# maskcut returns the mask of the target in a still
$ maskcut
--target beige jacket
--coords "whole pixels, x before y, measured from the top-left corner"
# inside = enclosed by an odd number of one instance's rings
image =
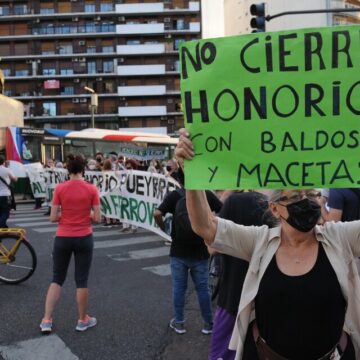
[[[270,229],[266,226],[259,227],[238,225],[230,221],[218,218],[218,224],[216,236],[212,247],[220,252],[249,261],[249,270],[245,279],[239,306],[237,318],[230,343],[229,348],[236,351],[236,360],[241,360],[248,325],[254,318],[254,300],[264,273],[280,244],[281,227]],[[360,257],[360,220],[351,222],[330,222],[322,226],[315,226],[317,240],[321,242],[330,262],[333,267],[339,281],[344,297],[347,302],[347,308],[344,328],[350,335],[354,344],[356,355],[356,359],[360,359],[360,281],[354,257]]]

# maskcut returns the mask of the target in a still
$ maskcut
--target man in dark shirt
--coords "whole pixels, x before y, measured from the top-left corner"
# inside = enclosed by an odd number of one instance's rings
[[[359,219],[360,199],[359,189],[341,188],[337,189],[329,189],[329,195],[327,204],[329,208],[329,212],[326,208],[324,203],[322,209],[322,216],[325,221],[353,221]]]
[[[236,352],[228,349],[231,336],[234,327],[244,280],[247,273],[248,266],[248,262],[225,254],[221,254],[221,266],[219,283],[218,300],[214,321],[214,325],[209,354],[209,360],[216,360],[220,359],[227,360],[234,360]],[[267,207],[267,201],[265,196],[256,192],[246,192],[244,193],[234,193],[225,201],[219,216],[245,226],[262,226],[266,220],[264,214]]]
[[[175,212],[177,204],[185,194],[183,188],[182,191],[175,190],[168,194],[158,208],[154,213],[155,220],[159,227],[164,230],[163,216],[167,213],[173,214],[173,219],[171,235],[172,241],[170,251],[170,264],[171,266],[173,302],[175,316],[170,322],[170,326],[177,334],[184,334],[186,331],[184,324],[184,308],[188,277],[189,271],[196,290],[204,324],[202,331],[203,334],[211,334],[213,325],[212,316],[211,303],[208,284],[208,262],[209,254],[206,246],[203,240],[194,233],[190,236],[185,236],[176,231],[179,220],[176,216]],[[222,204],[213,192],[207,191],[208,204],[213,211],[218,212],[221,208]]]

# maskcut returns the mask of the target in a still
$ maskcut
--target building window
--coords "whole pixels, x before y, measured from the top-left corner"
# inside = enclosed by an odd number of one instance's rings
[[[104,84],[105,93],[113,93],[114,91],[114,84],[115,83],[106,81]]]
[[[91,22],[91,24],[89,21],[87,24],[86,22],[85,28],[85,32],[94,32],[96,31],[96,27],[95,23]]]
[[[61,90],[61,95],[74,95],[74,87],[72,86],[67,86],[63,87],[62,92]]]
[[[2,69],[4,76],[11,76],[11,70],[9,69],[3,69],[5,68]]]
[[[40,10],[40,14],[54,14],[55,12],[54,8],[41,8]]]
[[[88,13],[94,12],[96,11],[95,4],[85,4],[85,12]]]
[[[9,6],[5,5],[7,6],[0,6],[0,16],[5,16],[9,15]]]
[[[112,3],[101,3],[100,6],[100,11],[103,12],[113,11],[113,7]]]
[[[23,15],[28,13],[27,9],[27,5],[25,4],[16,4],[18,5],[14,5],[14,15]]]
[[[105,53],[112,53],[114,50],[113,46],[103,46],[102,48],[102,52]]]
[[[175,39],[174,44],[174,50],[179,50],[179,48],[181,44],[182,43],[186,41],[183,39]]]
[[[73,75],[74,73],[73,69],[61,69],[60,71],[60,75]]]
[[[47,68],[46,70],[46,68],[42,70],[43,75],[56,75],[56,72],[55,68]]]
[[[179,19],[177,20],[176,21],[176,30],[183,30],[188,28],[188,25],[187,27],[184,19]]]
[[[32,31],[33,34],[54,34],[54,25],[52,24],[46,24],[44,25],[43,25],[39,28],[33,28]]]
[[[29,74],[29,70],[25,69],[21,69],[23,70],[15,70],[15,76],[28,76]]]
[[[72,29],[73,27],[69,25],[62,24],[60,28],[58,26],[56,29],[56,33],[68,34],[74,32],[73,30],[72,32]]]
[[[88,50],[85,52],[90,53],[96,53],[96,46],[88,46],[86,50]]]
[[[101,29],[100,32],[114,32],[115,30],[115,26],[113,22],[103,22],[100,28]]]
[[[103,61],[103,72],[106,73],[113,73],[114,71],[114,65],[113,61]]]
[[[45,8],[40,8],[40,14],[55,14],[55,9],[50,7],[43,7]]]
[[[180,61],[178,60],[174,62],[174,71],[175,71],[179,72],[180,70]]]
[[[73,48],[72,44],[60,44],[59,49],[59,54],[72,54],[73,52]]]
[[[95,74],[96,72],[96,62],[94,61],[89,61],[87,64],[87,68],[88,74]]]
[[[126,43],[128,45],[138,45],[140,44],[140,40],[127,40]]]
[[[44,102],[43,105],[43,115],[56,116],[56,102]]]

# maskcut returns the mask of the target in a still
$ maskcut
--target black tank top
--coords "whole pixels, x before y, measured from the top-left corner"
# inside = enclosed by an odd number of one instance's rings
[[[275,255],[268,266],[260,283],[259,290],[255,300],[256,318],[260,333],[272,349],[284,357],[295,360],[316,359],[322,356],[332,349],[339,339],[343,328],[345,318],[346,304],[335,272],[331,265],[320,242],[315,266],[306,274],[299,276],[289,276],[281,272],[278,268]]]

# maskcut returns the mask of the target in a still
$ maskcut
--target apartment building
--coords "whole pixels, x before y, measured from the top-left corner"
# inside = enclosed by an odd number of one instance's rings
[[[303,0],[299,1],[295,0],[212,0],[202,7],[203,13],[203,18],[202,29],[204,38],[222,36],[246,34],[251,32],[250,22],[251,18],[250,9],[251,4],[260,3],[264,2],[266,5],[266,13],[272,15],[286,11],[307,10],[341,8],[360,8],[360,0]],[[339,13],[290,15],[280,17],[272,20],[266,23],[266,31],[272,31],[285,30],[289,29],[339,25],[352,24],[360,24],[360,12],[344,12]]]
[[[201,38],[200,0],[113,0],[46,0],[20,1],[14,0],[0,2],[0,66],[6,77],[5,94],[23,102],[25,106],[25,125],[33,127],[52,127],[67,129],[79,129],[89,127],[91,122],[90,93],[84,87],[92,88],[98,95],[98,107],[95,116],[95,127],[116,129],[120,127],[150,127],[167,126],[170,133],[181,127],[183,123],[180,94],[179,49],[180,42]]]

